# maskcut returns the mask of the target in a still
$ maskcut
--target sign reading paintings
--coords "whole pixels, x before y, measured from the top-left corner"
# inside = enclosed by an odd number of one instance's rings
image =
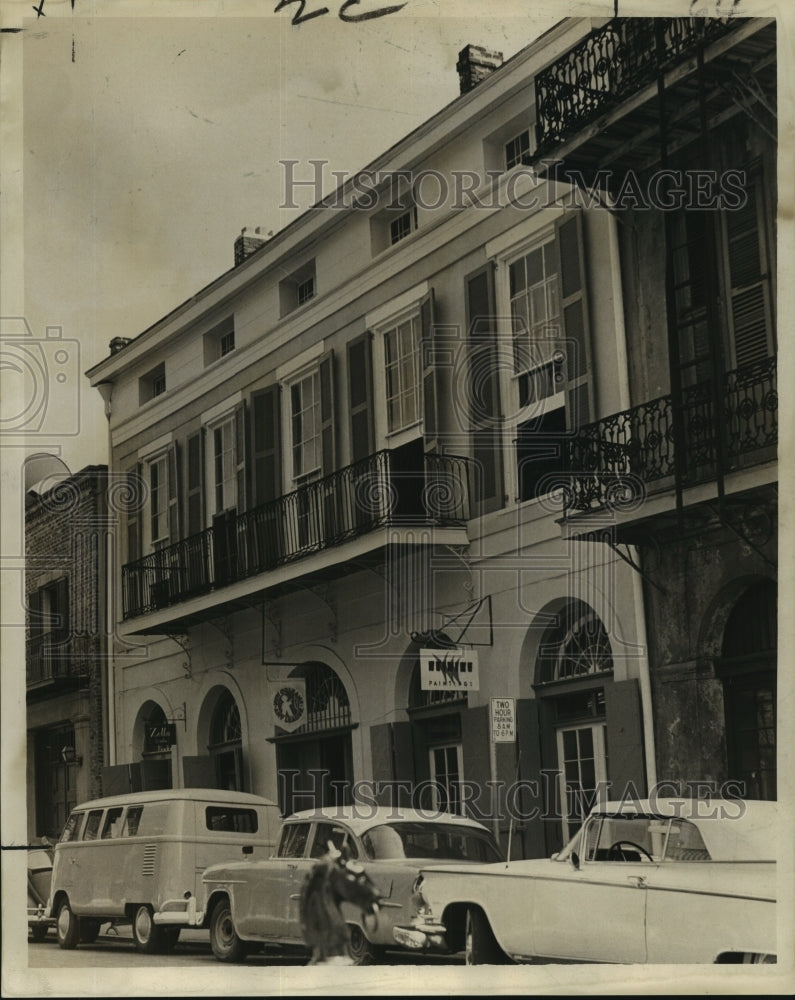
[[[475,691],[479,689],[478,659],[476,650],[454,649],[420,649],[421,689],[431,691],[442,690],[465,691]]]

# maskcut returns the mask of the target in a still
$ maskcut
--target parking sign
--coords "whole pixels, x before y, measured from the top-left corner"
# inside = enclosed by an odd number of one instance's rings
[[[491,738],[493,742],[505,742],[510,743],[516,741],[515,711],[515,698],[491,698]]]

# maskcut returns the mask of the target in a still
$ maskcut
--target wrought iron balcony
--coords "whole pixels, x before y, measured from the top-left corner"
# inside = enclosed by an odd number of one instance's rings
[[[695,51],[698,45],[721,36],[743,22],[741,18],[614,18],[597,29],[535,78],[537,118],[537,155],[543,155],[655,80],[658,74],[679,62]]]
[[[719,447],[724,447],[729,470],[772,458],[777,444],[777,398],[776,357],[771,357],[724,375],[721,406],[715,408],[712,384],[702,383],[683,389],[681,407],[677,409],[672,395],[663,396],[581,428],[570,442],[568,486],[564,502],[571,511],[597,510],[607,506],[630,506],[648,493],[670,488],[678,476],[684,487],[715,479]],[[677,439],[682,452],[677,463]]]
[[[26,680],[28,688],[59,681],[77,680],[88,676],[90,663],[96,659],[96,637],[88,636],[65,636],[61,631],[48,631],[28,638],[26,652]]]
[[[123,609],[125,618],[139,616],[234,583],[341,544],[382,527],[393,525],[463,526],[469,518],[468,461],[451,455],[409,454],[384,450],[245,513],[216,518],[212,527],[122,567]]]

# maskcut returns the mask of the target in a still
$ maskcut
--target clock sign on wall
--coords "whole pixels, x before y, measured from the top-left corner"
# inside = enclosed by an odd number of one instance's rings
[[[306,720],[306,694],[304,681],[290,678],[281,681],[273,682],[269,685],[272,710],[275,724],[284,730],[292,731],[300,727]]]

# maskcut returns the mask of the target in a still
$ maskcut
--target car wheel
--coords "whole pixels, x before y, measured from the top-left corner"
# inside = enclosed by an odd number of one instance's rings
[[[242,961],[246,956],[248,950],[245,942],[240,939],[236,932],[229,902],[224,900],[216,905],[213,911],[210,927],[210,941],[213,953],[217,960],[230,963]]]
[[[154,923],[152,907],[148,905],[138,905],[135,909],[132,922],[132,933],[137,950],[143,953],[151,954],[163,951],[165,944],[165,936],[162,929]]]
[[[360,926],[355,924],[349,924],[349,953],[355,965],[366,965],[378,963],[381,959],[383,950],[369,941]]]
[[[465,960],[467,965],[498,964],[506,964],[508,960],[495,938],[487,918],[481,909],[472,908],[467,910],[465,940]]]
[[[29,926],[29,929],[31,937],[34,942],[41,942],[46,939],[48,931],[48,925],[43,923]]]
[[[68,899],[64,899],[59,908],[56,924],[56,929],[58,944],[63,949],[73,949],[78,945],[79,931],[79,926],[78,919],[71,909]]]
[[[95,942],[99,934],[101,925],[99,921],[91,918],[82,918],[79,922],[79,942],[87,944]]]

